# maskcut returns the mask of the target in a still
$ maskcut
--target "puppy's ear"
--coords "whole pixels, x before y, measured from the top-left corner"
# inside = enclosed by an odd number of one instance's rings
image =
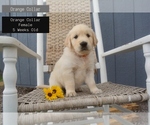
[[[92,31],[93,43],[94,46],[96,46],[98,42],[96,35],[95,35],[94,31]]]
[[[69,33],[68,33],[65,40],[64,45],[67,47],[72,48],[71,38]]]

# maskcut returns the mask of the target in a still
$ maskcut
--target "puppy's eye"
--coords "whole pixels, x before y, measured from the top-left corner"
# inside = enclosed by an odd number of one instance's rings
[[[78,35],[75,35],[74,38],[77,39],[78,37]]]
[[[91,36],[88,34],[85,35],[89,38]]]

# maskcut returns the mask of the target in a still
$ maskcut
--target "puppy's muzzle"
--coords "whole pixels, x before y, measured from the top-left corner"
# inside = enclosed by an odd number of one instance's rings
[[[81,49],[82,50],[87,50],[87,42],[83,41],[80,43]]]

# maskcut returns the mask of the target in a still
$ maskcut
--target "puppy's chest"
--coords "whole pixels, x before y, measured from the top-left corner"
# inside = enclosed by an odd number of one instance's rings
[[[80,59],[82,60],[78,60],[76,64],[75,64],[73,69],[74,71],[75,72],[81,71],[79,72],[84,72],[90,67],[91,63],[90,61],[85,59]]]
[[[90,63],[90,61],[86,59],[82,58],[84,59],[79,60],[76,66],[78,69],[87,69],[89,67]]]

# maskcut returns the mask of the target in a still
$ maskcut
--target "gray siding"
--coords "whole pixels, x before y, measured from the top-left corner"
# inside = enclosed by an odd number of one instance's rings
[[[113,48],[127,43],[143,36],[150,34],[150,13],[102,13],[101,12],[100,17],[104,47],[105,51],[109,50]],[[121,83],[123,84],[136,86],[145,87],[145,83],[146,75],[144,69],[144,59],[142,50],[138,50],[138,51],[119,55],[111,56],[107,57],[106,59],[108,75],[108,80],[114,82]],[[22,86],[36,86],[36,59],[27,58],[19,57],[16,65],[18,74],[17,85]],[[0,13],[0,35],[8,35],[12,36],[16,38],[31,49],[35,51],[36,51],[36,34],[26,34],[22,33],[4,34],[1,33],[1,18],[2,16],[6,16],[6,14],[2,13]],[[10,0],[10,4],[14,5],[25,4],[36,4],[36,0]],[[33,13],[12,13],[11,16],[35,16],[35,14]],[[45,73],[44,77],[46,85],[47,84],[48,84],[49,73]],[[0,70],[3,70],[2,54],[0,54]],[[44,51],[46,51],[46,34],[44,34]],[[100,78],[98,76],[99,73],[95,76],[96,82],[100,82]]]
[[[36,59],[28,58],[19,57],[16,65],[17,69],[17,77],[18,77],[17,81],[17,85],[22,86],[36,86],[37,81],[36,80]],[[16,38],[24,44],[31,49],[36,52],[36,34],[34,33],[31,34],[27,33],[12,33],[8,35]],[[25,5],[34,5],[36,4],[36,0],[8,0],[7,4],[5,1],[6,6],[7,5]],[[9,15],[14,16],[36,16],[36,14],[34,13],[12,13]],[[0,70],[3,70],[4,65],[3,67],[2,57],[2,53],[0,56],[0,65]],[[1,13],[0,16],[8,16],[8,14]],[[0,32],[1,30],[1,25],[0,27]],[[3,35],[7,35],[5,34],[0,34]],[[1,18],[0,21],[1,23]]]
[[[17,84],[21,86],[36,86],[37,81],[36,78],[36,59],[20,57],[18,58],[17,69],[18,75]],[[10,35],[16,38],[24,44],[31,49],[36,52],[36,34],[34,33],[28,34],[30,33],[13,33]],[[33,1],[29,0],[13,0],[11,4],[18,5],[34,5],[36,0],[31,0]],[[35,16],[35,14],[33,13],[13,13],[12,16]]]
[[[134,37],[133,14],[114,14],[114,31],[115,47],[122,46],[120,45],[126,44],[126,43],[134,40]],[[115,56],[116,66],[116,81],[119,83],[123,82],[129,85],[135,85],[135,75],[134,77],[135,72],[134,61],[134,52],[126,54],[123,54]],[[129,75],[129,74],[133,74],[134,75]]]
[[[136,14],[134,15],[135,19],[135,37],[136,39],[142,37],[142,36],[150,34],[150,13],[147,13],[143,14]],[[142,50],[140,50],[136,52],[135,58],[136,60],[135,59],[136,63],[135,62],[136,70],[136,80],[137,86],[143,86],[143,82],[146,78],[146,75],[144,69],[143,71],[144,65],[142,64],[146,61],[145,60],[142,54],[143,54]]]
[[[105,51],[106,51],[114,47],[118,47],[118,46],[122,45],[146,35],[150,34],[150,13],[120,13],[108,14],[104,13],[100,15],[101,24],[102,28],[102,32],[104,44]],[[146,75],[145,71],[144,70],[144,64],[145,60],[143,56],[143,52],[142,50],[138,50],[138,51],[129,53],[112,56],[106,58],[108,69],[107,68],[108,73],[108,77],[109,81],[130,85],[144,87],[146,87],[145,83]]]
[[[4,33],[6,34],[2,33],[2,17],[5,16],[9,16],[9,14],[7,13],[0,13],[0,36],[5,35],[11,36],[10,35],[9,33]],[[2,53],[0,53],[0,71],[3,71],[4,66],[3,62]],[[6,1],[1,0],[3,1],[0,1],[0,12],[2,12],[2,5],[9,4],[9,0],[4,0]]]

